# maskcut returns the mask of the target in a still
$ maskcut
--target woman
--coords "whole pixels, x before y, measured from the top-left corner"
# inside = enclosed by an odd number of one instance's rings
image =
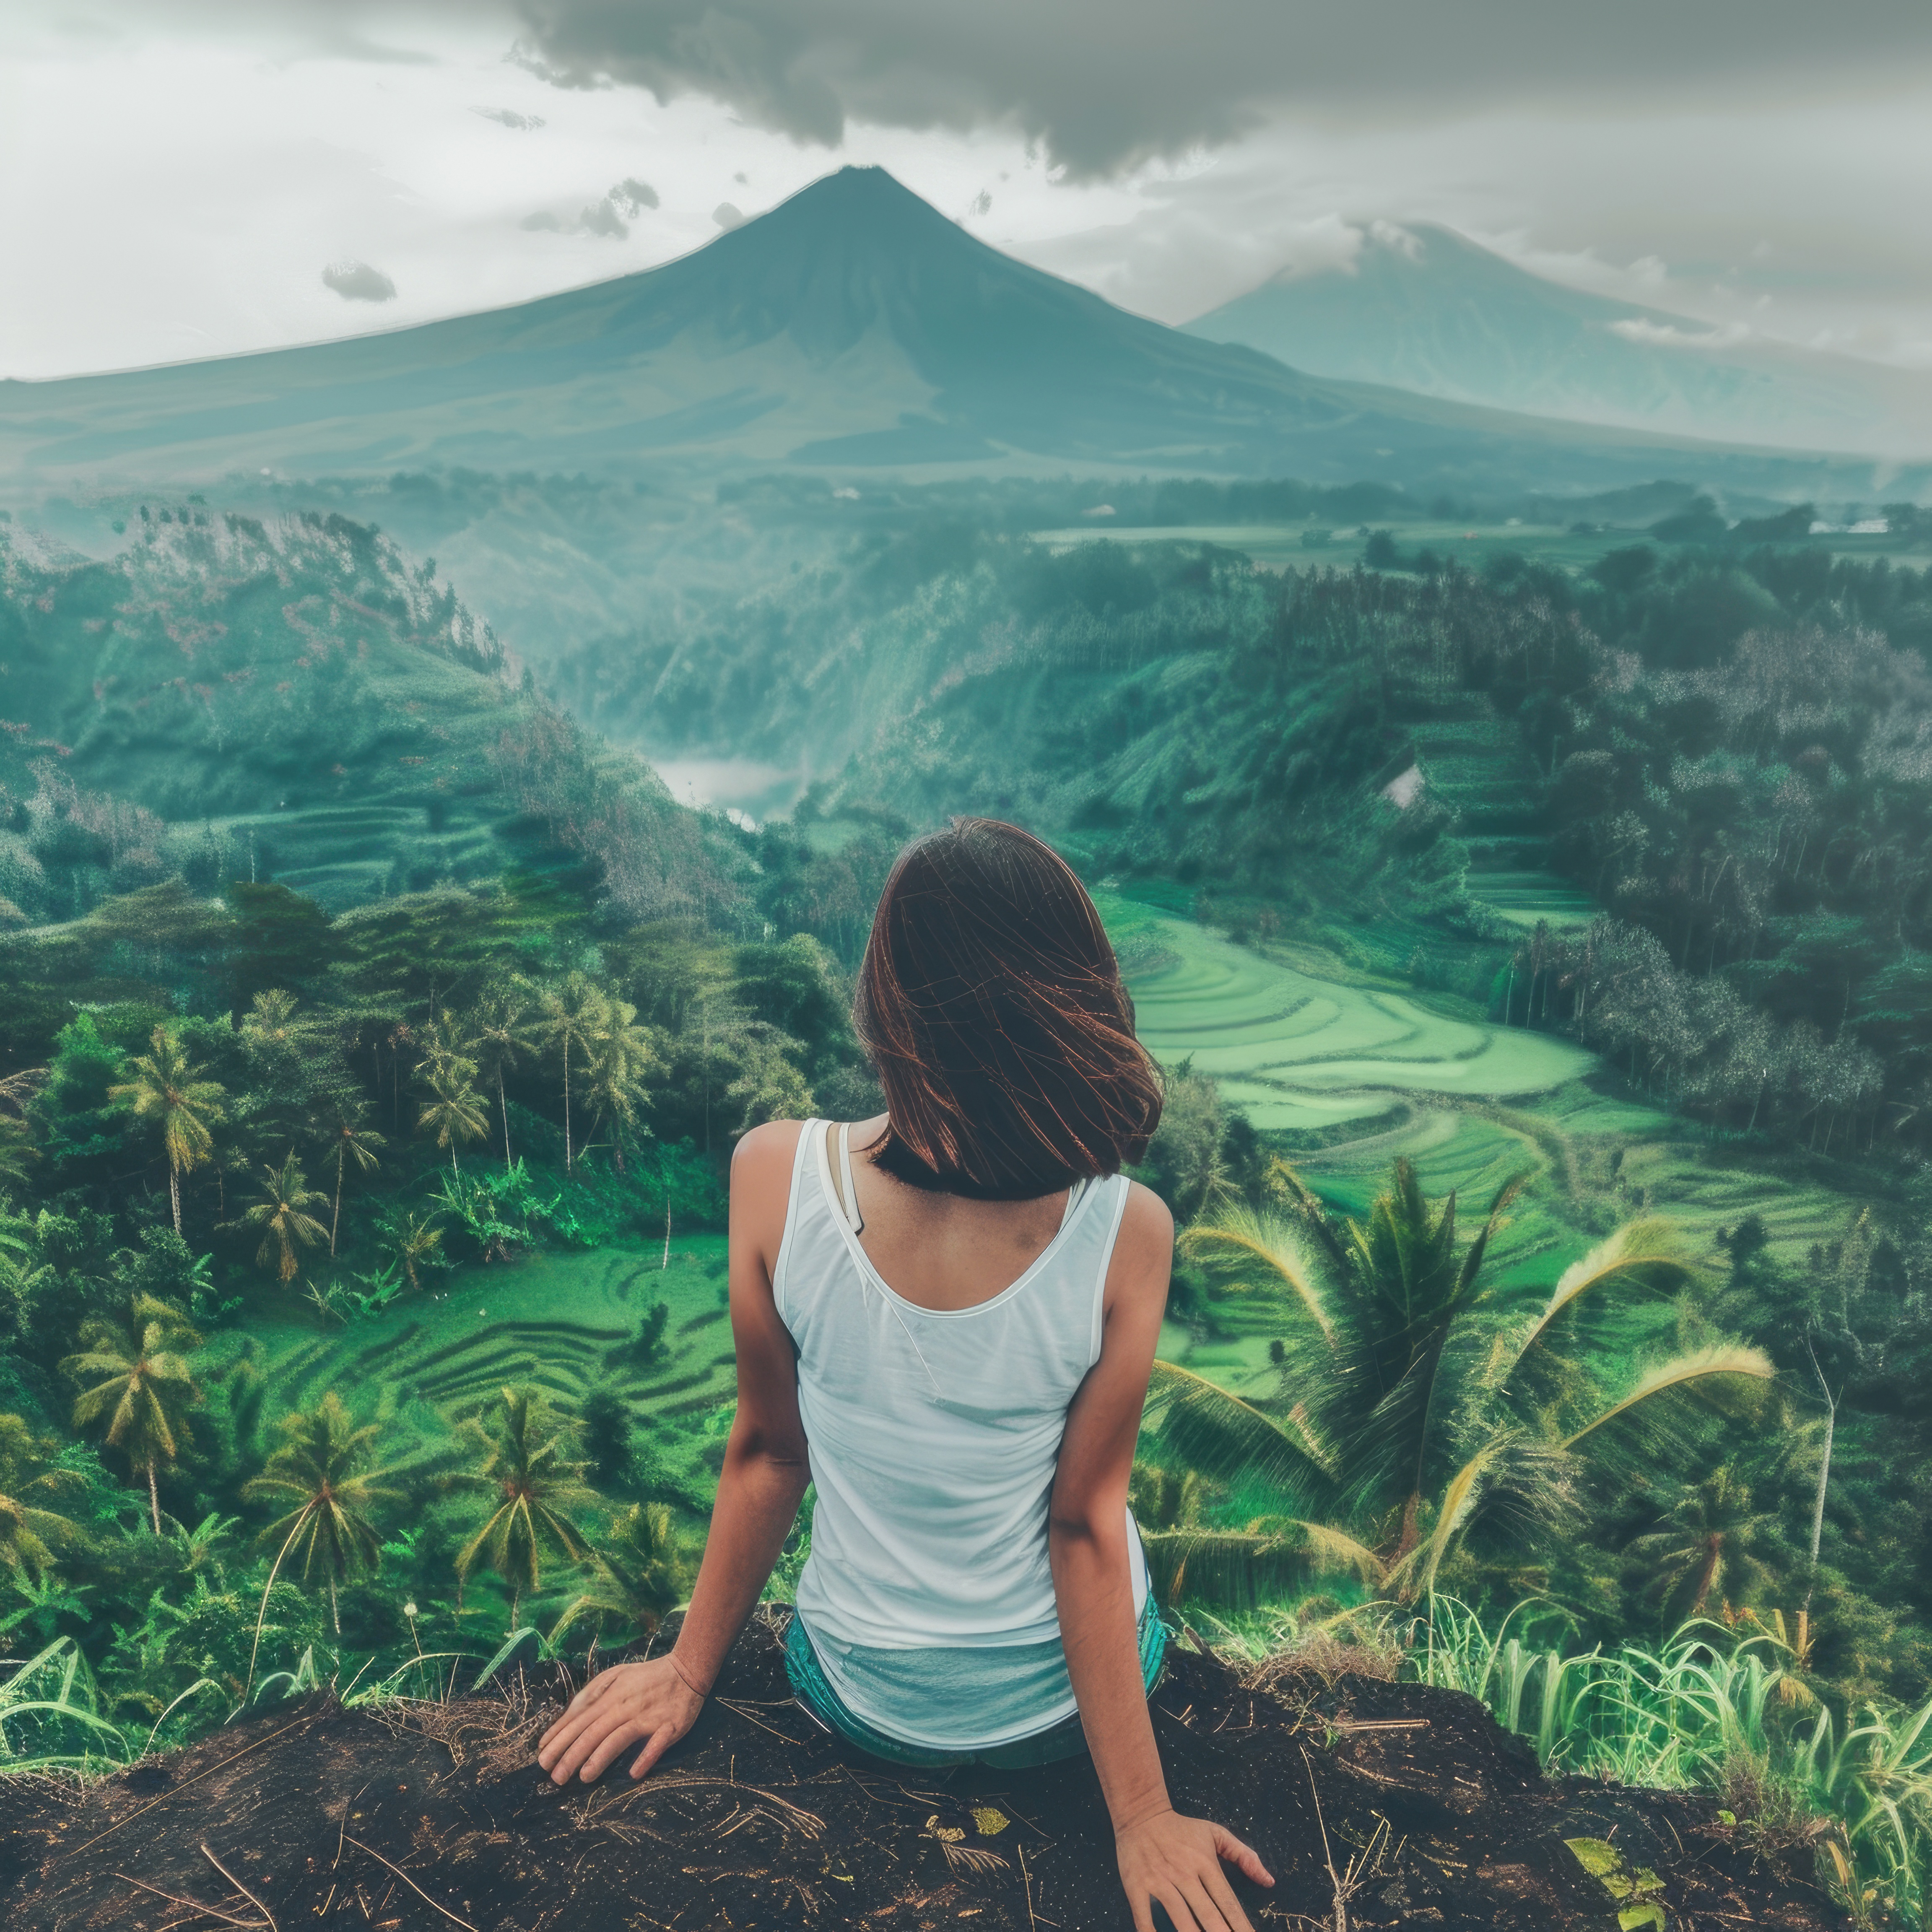
[[[854,1018],[886,1091],[888,1112],[857,1126],[774,1121],[745,1136],[734,1154],[729,1285],[740,1395],[700,1576],[673,1650],[596,1676],[540,1742],[539,1762],[556,1781],[592,1778],[641,1742],[631,1775],[640,1778],[691,1726],[781,1550],[808,1480],[817,1486],[812,1540],[788,1640],[788,1670],[801,1706],[853,1744],[900,1764],[1040,1764],[1090,1749],[1114,1828],[1119,1870],[1139,1932],[1158,1900],[1178,1932],[1251,1932],[1220,1861],[1272,1885],[1256,1854],[1216,1825],[1177,1814],[1168,1802],[1146,1705],[1162,1643],[1126,1491],[1171,1270],[1172,1223],[1159,1198],[1119,1172],[1143,1153],[1160,1113],[1160,1090],[1096,912],[1072,872],[1042,842],[1012,826],[968,818],[914,843],[901,857],[882,895],[859,983]]]

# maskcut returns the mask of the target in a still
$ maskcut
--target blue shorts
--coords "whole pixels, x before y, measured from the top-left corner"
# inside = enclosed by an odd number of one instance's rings
[[[794,1612],[786,1642],[786,1672],[796,1702],[826,1728],[874,1756],[896,1764],[929,1768],[974,1764],[1007,1769],[1030,1768],[1078,1756],[1088,1749],[1078,1712],[1037,1733],[979,1750],[948,1750],[900,1742],[879,1731],[847,1708],[826,1677],[804,1623]],[[1138,1634],[1143,1682],[1150,1694],[1159,1678],[1167,1638],[1150,1589],[1139,1622]]]

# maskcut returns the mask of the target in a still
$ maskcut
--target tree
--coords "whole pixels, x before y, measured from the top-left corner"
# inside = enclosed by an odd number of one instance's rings
[[[422,1106],[418,1118],[418,1129],[434,1132],[438,1147],[450,1150],[453,1167],[459,1166],[458,1150],[460,1143],[480,1139],[488,1131],[487,1116],[465,1070],[474,1065],[466,1060],[452,1059],[432,1072],[430,1099]]]
[[[79,1539],[78,1528],[68,1517],[46,1505],[86,1486],[78,1473],[49,1466],[50,1454],[58,1445],[37,1440],[20,1415],[0,1414],[0,1565],[16,1574],[39,1578],[56,1558],[52,1545]]]
[[[561,1066],[567,1174],[574,1172],[571,1108],[571,1072],[573,1057],[587,1055],[597,1032],[604,1024],[607,1002],[601,990],[580,971],[572,971],[560,982],[544,988],[538,1000],[538,1024],[543,1039],[557,1052]]]
[[[175,1460],[189,1434],[186,1412],[201,1399],[186,1358],[201,1346],[201,1338],[178,1309],[154,1296],[137,1294],[120,1318],[91,1318],[80,1328],[81,1350],[62,1360],[61,1371],[83,1386],[74,1407],[74,1426],[83,1430],[106,1418],[106,1441],[128,1454],[131,1467],[146,1475],[154,1534],[160,1535],[158,1494],[158,1467]]]
[[[1628,1546],[1629,1554],[1650,1575],[1650,1592],[1664,1605],[1672,1622],[1703,1616],[1714,1595],[1726,1605],[1769,1582],[1772,1572],[1762,1553],[1777,1525],[1774,1512],[1753,1510],[1751,1492],[1728,1462],[1696,1484],[1684,1486],[1664,1514],[1659,1528],[1636,1537]]]
[[[510,1168],[512,1160],[505,1084],[506,1072],[515,1070],[525,1057],[533,1055],[538,1049],[536,1034],[531,1023],[528,1000],[524,988],[514,983],[488,993],[470,1015],[464,1044],[466,1052],[476,1060],[482,1076],[496,1084],[506,1170]]]
[[[367,1111],[359,1103],[344,1101],[331,1108],[332,1121],[326,1132],[326,1142],[334,1160],[337,1172],[328,1236],[328,1250],[332,1258],[335,1254],[346,1165],[352,1161],[360,1173],[366,1174],[379,1166],[379,1152],[386,1144],[386,1137],[367,1124]]]
[[[212,1126],[223,1120],[225,1090],[218,1082],[204,1078],[183,1050],[178,1036],[164,1025],[157,1025],[152,1034],[149,1053],[131,1061],[132,1078],[110,1088],[109,1099],[126,1105],[136,1118],[159,1124],[169,1168],[173,1225],[178,1235],[182,1229],[180,1176],[209,1159],[213,1151]]]
[[[770,1120],[808,1116],[814,1103],[811,1086],[788,1052],[796,1044],[766,1022],[740,1022],[720,1033],[718,1042],[736,1063],[738,1074],[724,1089],[724,1098],[739,1102],[740,1111],[736,1130],[740,1136]]]
[[[442,1231],[425,1216],[412,1212],[399,1218],[386,1220],[381,1230],[398,1260],[402,1263],[412,1292],[421,1288],[417,1266],[434,1256],[441,1244]]]
[[[317,1570],[328,1585],[332,1628],[340,1636],[338,1586],[358,1568],[376,1568],[381,1558],[380,1539],[368,1514],[380,1502],[404,1501],[401,1492],[381,1484],[386,1472],[366,1468],[380,1430],[375,1424],[356,1426],[339,1396],[332,1389],[312,1412],[284,1417],[280,1426],[285,1441],[271,1456],[262,1474],[244,1485],[241,1494],[247,1500],[274,1499],[295,1505],[261,1533],[260,1544],[280,1542],[275,1568],[292,1549],[301,1550],[304,1581]]]
[[[622,1168],[621,1136],[634,1121],[638,1108],[649,1103],[643,1077],[656,1059],[650,1030],[635,1023],[637,1009],[627,1000],[607,999],[604,1016],[589,1045],[585,1085],[587,1097],[596,1110],[590,1134],[593,1138],[607,1118],[612,1122],[616,1163]]]
[[[279,1168],[266,1166],[263,1198],[245,1208],[239,1225],[262,1230],[262,1240],[255,1258],[258,1266],[276,1265],[279,1280],[286,1284],[299,1270],[298,1248],[315,1246],[324,1240],[326,1231],[309,1210],[322,1203],[328,1197],[308,1186],[292,1148]]]
[[[552,1646],[560,1644],[566,1632],[580,1622],[594,1619],[601,1629],[614,1623],[631,1634],[648,1635],[656,1630],[665,1615],[683,1600],[689,1573],[677,1544],[671,1511],[661,1502],[633,1504],[613,1521],[608,1536],[592,1555],[593,1576],[587,1587],[567,1606],[549,1634]]]
[[[551,1425],[547,1404],[539,1393],[526,1387],[504,1389],[490,1424],[471,1418],[461,1432],[478,1448],[484,1460],[480,1469],[460,1480],[495,1499],[490,1514],[455,1558],[458,1576],[464,1582],[478,1566],[496,1572],[512,1588],[511,1627],[514,1629],[521,1596],[541,1587],[542,1557],[547,1549],[574,1563],[587,1560],[589,1547],[564,1511],[590,1504],[594,1495],[582,1480],[584,1465],[566,1460],[568,1430]]]
[[[598,1484],[608,1488],[625,1481],[632,1472],[634,1454],[632,1418],[628,1404],[620,1391],[602,1385],[590,1390],[584,1400],[580,1419],[583,1446]]]
[[[1286,1162],[1273,1166],[1274,1202],[1261,1212],[1234,1208],[1185,1232],[1181,1246],[1239,1293],[1270,1303],[1282,1330],[1284,1381],[1300,1398],[1278,1416],[1171,1365],[1156,1364],[1154,1389],[1164,1440],[1182,1455],[1258,1474],[1283,1496],[1285,1522],[1319,1518],[1324,1532],[1353,1526],[1406,1599],[1427,1594],[1446,1558],[1479,1522],[1520,1532],[1559,1520],[1582,1460],[1640,1430],[1658,1430],[1684,1402],[1774,1375],[1761,1350],[1728,1346],[1658,1357],[1640,1350],[1627,1324],[1632,1304],[1666,1295],[1696,1277],[1666,1223],[1645,1220],[1620,1228],[1546,1288],[1490,1286],[1483,1266],[1519,1184],[1498,1190],[1480,1230],[1466,1247],[1457,1242],[1454,1195],[1432,1209],[1408,1162],[1400,1160],[1365,1221],[1334,1222]]]

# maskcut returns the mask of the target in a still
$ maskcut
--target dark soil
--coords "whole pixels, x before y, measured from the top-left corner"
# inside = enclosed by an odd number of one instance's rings
[[[1023,1772],[902,1772],[831,1742],[790,1700],[782,1666],[782,1612],[761,1612],[742,1639],[699,1726],[642,1784],[614,1768],[598,1786],[554,1789],[534,1766],[531,1748],[567,1686],[554,1669],[448,1702],[347,1711],[323,1699],[218,1732],[189,1749],[84,1787],[45,1780],[0,1779],[0,1922],[11,1932],[211,1932],[222,1925],[411,1932],[744,1932],[860,1926],[915,1932],[959,1924],[974,1932],[1123,1932],[1130,1925],[1097,1785],[1088,1761]],[[1209,1656],[1177,1648],[1153,1701],[1156,1734],[1176,1805],[1218,1819],[1257,1847],[1280,1881],[1274,1892],[1235,1881],[1258,1932],[1272,1928],[1587,1928],[1608,1932],[1639,1906],[1659,1928],[1838,1928],[1848,1923],[1813,1881],[1808,1852],[1771,1852],[1749,1826],[1721,1824],[1714,1800],[1542,1777],[1532,1754],[1468,1696],[1353,1676],[1286,1676],[1268,1689]],[[1620,1897],[1564,1841],[1604,1840],[1622,1856]]]

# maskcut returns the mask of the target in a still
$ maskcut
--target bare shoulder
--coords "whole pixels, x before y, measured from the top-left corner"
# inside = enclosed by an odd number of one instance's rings
[[[788,1190],[790,1173],[805,1124],[799,1120],[781,1120],[765,1123],[749,1130],[735,1144],[731,1158],[733,1186],[758,1190],[773,1183]]]
[[[1174,1222],[1171,1210],[1158,1194],[1138,1181],[1130,1181],[1128,1197],[1122,1213],[1120,1233],[1121,1243],[1130,1242],[1136,1246],[1160,1247],[1163,1254],[1171,1251],[1174,1237]]]

